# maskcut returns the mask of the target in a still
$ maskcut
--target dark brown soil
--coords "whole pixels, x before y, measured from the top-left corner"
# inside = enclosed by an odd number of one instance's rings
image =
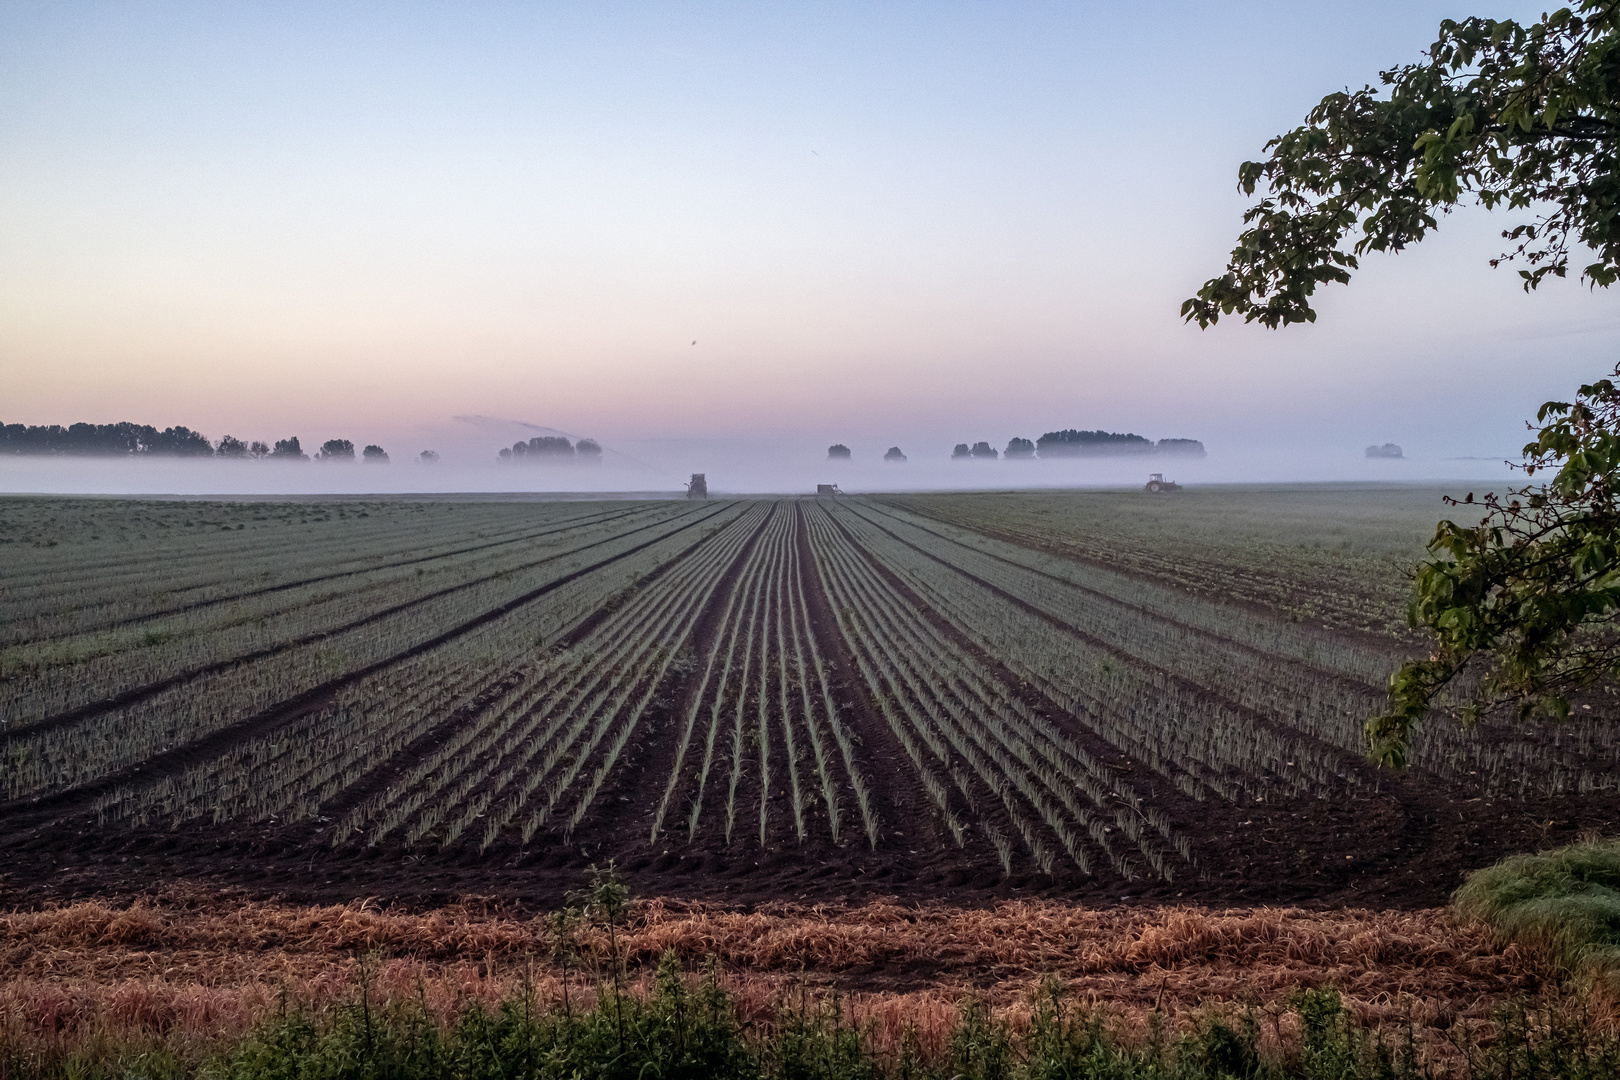
[[[838,848],[813,835],[804,846],[786,843],[761,849],[753,839],[730,850],[702,844],[648,851],[643,828],[580,830],[571,845],[476,854],[328,848],[312,826],[258,825],[108,832],[62,825],[5,848],[0,893],[10,905],[95,896],[131,897],[182,882],[243,889],[251,897],[303,903],[378,897],[426,908],[472,895],[503,897],[535,909],[551,906],[582,883],[586,867],[614,862],[637,894],[748,905],[774,901],[853,902],[882,897],[973,904],[1019,896],[1097,903],[1181,899],[1213,904],[1289,903],[1309,907],[1419,908],[1442,904],[1466,873],[1511,853],[1570,842],[1613,821],[1614,803],[1470,801],[1417,778],[1401,778],[1384,785],[1380,794],[1337,805],[1307,802],[1219,815],[1216,807],[1197,847],[1209,879],[1166,884],[1143,881],[1049,879],[1035,871],[1003,879],[997,866],[967,862],[955,848],[894,834],[876,852],[849,838]],[[885,823],[901,822],[916,796],[901,792],[885,806]]]

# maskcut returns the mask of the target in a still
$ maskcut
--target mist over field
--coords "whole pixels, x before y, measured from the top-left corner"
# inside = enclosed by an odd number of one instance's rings
[[[1372,414],[1344,422],[1344,431],[1263,439],[1241,429],[1213,432],[1160,425],[1139,429],[1147,440],[1189,438],[1203,443],[1204,455],[1164,452],[1009,458],[1004,455],[1012,438],[1036,440],[1046,432],[1033,425],[997,434],[993,425],[964,422],[953,432],[900,422],[889,438],[849,437],[829,423],[825,440],[790,431],[773,437],[744,433],[694,437],[597,437],[602,455],[500,457],[502,451],[536,436],[579,440],[595,433],[567,432],[535,423],[469,414],[438,424],[386,430],[354,424],[299,428],[305,454],[314,455],[327,435],[350,436],[356,450],[374,440],[388,452],[389,462],[192,458],[153,453],[118,456],[0,454],[0,493],[139,495],[269,495],[394,493],[517,493],[681,495],[692,473],[705,474],[710,495],[813,493],[819,484],[835,484],[845,492],[1141,487],[1152,472],[1184,485],[1346,482],[1409,483],[1448,481],[1505,484],[1521,477],[1505,464],[1518,455],[1500,435],[1458,443],[1391,425]],[[954,447],[983,442],[998,452],[994,459],[953,457]],[[1369,457],[1366,449],[1393,441],[1403,452],[1396,458]],[[274,440],[282,432],[236,429],[227,434]],[[834,444],[848,448],[848,459],[828,456]],[[886,459],[897,446],[905,460]]]
[[[1512,271],[1489,268],[1506,216],[1460,211],[1436,237],[1398,256],[1368,255],[1353,287],[1320,290],[1321,320],[1276,334],[1234,319],[1207,333],[1181,322],[1180,303],[1224,263],[1248,202],[1234,187],[1235,168],[1328,92],[1417,52],[1450,6],[1251,3],[1241,13],[1165,3],[1145,17],[1104,6],[1032,5],[1011,16],[982,9],[598,11],[589,7],[312,9],[292,17],[249,9],[101,8],[96,18],[26,2],[13,7],[0,57],[0,353],[3,423],[186,425],[211,437],[379,442],[394,458],[388,474],[0,461],[0,491],[677,490],[692,472],[707,472],[713,491],[794,491],[822,481],[859,489],[1141,483],[1148,463],[959,469],[947,460],[952,445],[1074,427],[1204,440],[1207,460],[1162,465],[1190,482],[1495,477],[1539,404],[1605,372],[1616,322],[1609,307],[1573,282],[1550,282],[1529,297]],[[598,474],[494,472],[495,451],[532,431],[517,420],[597,439],[611,454]],[[408,459],[431,447],[443,458],[431,481],[406,470]],[[1398,442],[1408,461],[1364,462],[1365,445]],[[840,473],[821,465],[833,442],[855,455]],[[902,472],[877,463],[896,444],[910,457]],[[1185,107],[1192,99],[1244,104],[1213,111]]]
[[[441,450],[437,464],[420,464],[414,451],[391,451],[390,464],[256,461],[138,457],[121,458],[0,456],[0,492],[17,494],[198,495],[265,495],[402,493],[621,493],[681,495],[691,473],[705,473],[711,495],[812,493],[819,484],[837,484],[844,492],[1140,487],[1154,471],[1184,485],[1344,482],[1420,483],[1452,480],[1504,485],[1523,479],[1496,458],[1412,454],[1396,459],[1369,459],[1361,447],[1212,447],[1204,458],[1163,455],[1130,455],[1044,460],[952,460],[950,444],[904,444],[907,462],[884,462],[885,445],[856,443],[849,460],[828,460],[825,445],[763,445],[745,440],[669,440],[606,444],[602,463],[497,464],[494,452]]]

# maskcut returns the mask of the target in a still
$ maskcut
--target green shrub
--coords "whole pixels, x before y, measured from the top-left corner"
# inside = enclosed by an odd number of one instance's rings
[[[278,1018],[216,1069],[216,1080],[455,1080],[514,1080],[518,1078],[577,1078],[581,1080],[708,1080],[715,1077],[748,1080],[760,1075],[729,999],[711,970],[695,992],[689,988],[673,956],[664,957],[647,1000],[615,994],[610,983],[601,985],[594,1008],[564,1012],[542,1010],[528,992],[490,1012],[474,1002],[450,1031],[441,1030],[419,1005],[407,1002],[384,1010],[373,1009],[362,992],[360,1001],[333,1011],[321,1023],[296,1010]]]

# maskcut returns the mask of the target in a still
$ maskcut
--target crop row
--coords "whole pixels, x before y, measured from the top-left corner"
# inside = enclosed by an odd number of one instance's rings
[[[574,764],[585,742],[563,742],[554,723],[581,719],[568,705],[590,706],[583,718],[603,719],[602,704],[625,705],[672,654],[646,631],[667,630],[672,598],[685,597],[696,576],[717,574],[760,512],[733,507],[677,546],[651,549],[634,565],[581,579],[456,641],[347,688],[322,715],[306,718],[270,737],[253,740],[168,782],[134,788],[102,800],[98,810],[104,820],[185,820],[212,813],[214,820],[308,819],[335,813],[332,841],[456,844],[474,820],[485,826],[471,840],[484,837],[490,815],[524,810],[548,776],[547,766]],[[542,623],[561,627],[553,636],[538,631]]]
[[[121,769],[138,766],[144,759],[274,711],[280,703],[319,686],[341,682],[370,667],[389,667],[455,626],[475,629],[483,620],[526,595],[588,571],[608,583],[654,570],[666,555],[691,541],[687,531],[719,527],[712,515],[731,511],[714,510],[662,524],[645,534],[626,531],[564,553],[524,572],[496,575],[356,627],[298,643],[253,660],[182,682],[136,704],[91,717],[78,723],[31,732],[27,729],[7,737],[0,747],[10,767],[5,774],[6,796],[11,798],[78,786]],[[560,634],[563,626],[538,603],[522,641],[534,646]]]
[[[850,504],[845,513],[860,520],[871,545],[944,603],[975,606],[974,626],[1017,664],[1078,710],[1107,720],[1117,739],[1145,760],[1167,762],[1168,775],[1190,767],[1200,783],[1233,798],[1245,791],[1261,797],[1274,780],[1290,791],[1327,795],[1339,785],[1365,783],[1363,721],[1386,705],[1380,682],[1395,661],[1383,648],[1252,613],[1228,612],[1187,596],[1179,607],[1161,586],[1131,581],[1104,569],[1062,561],[883,507]],[[1491,795],[1588,792],[1614,785],[1619,743],[1612,730],[1587,722],[1553,740],[1526,736],[1510,727],[1468,729],[1437,722],[1422,729],[1413,746],[1413,765]],[[1046,616],[1044,630],[1029,626],[1030,609]]]
[[[586,525],[496,550],[438,560],[429,565],[371,571],[337,582],[320,582],[224,606],[215,606],[124,630],[8,649],[5,655],[6,697],[0,712],[0,729],[16,729],[177,676],[318,639],[328,639],[365,620],[501,580],[521,578],[573,552],[627,535],[636,526],[655,526],[663,517],[649,517],[627,524],[618,520]]]
[[[332,531],[293,538],[260,532],[205,534],[184,542],[155,545],[140,554],[99,560],[99,565],[66,565],[47,572],[9,565],[0,574],[0,666],[12,667],[17,647],[65,642],[68,654],[87,652],[86,645],[122,630],[169,632],[168,622],[179,615],[204,615],[213,607],[238,607],[243,602],[325,582],[342,589],[353,578],[399,567],[428,567],[456,555],[474,555],[591,523],[659,508],[633,504],[514,515],[437,515],[403,529],[397,521],[341,520]]]
[[[991,496],[915,495],[883,497],[883,503],[993,537],[1011,546],[1045,550],[1072,561],[1157,580],[1184,594],[1212,598],[1231,608],[1264,607],[1291,621],[1373,636],[1397,646],[1411,643],[1403,618],[1408,585],[1403,571],[1423,555],[1423,545],[1446,510],[1438,490],[1359,490],[1341,487],[1246,489],[1226,486],[1149,498],[1132,491],[1004,493]]]
[[[566,838],[586,816],[651,706],[698,618],[762,518],[765,508],[755,505],[712,540],[636,593],[569,650],[555,655],[483,713],[477,726],[466,726],[414,766],[407,775],[349,817],[337,831],[340,842],[349,830],[364,832],[368,843],[379,843],[398,832],[408,844],[430,837],[439,846],[451,846],[475,820],[482,825],[475,838],[485,848],[510,826],[527,844],[539,829],[549,826]]]
[[[705,807],[714,804],[726,846],[736,841],[743,780],[751,774],[756,801],[758,843],[763,847],[771,842],[772,791],[785,793],[794,842],[805,842],[818,803],[833,844],[841,841],[846,809],[852,803],[869,846],[877,846],[879,829],[869,783],[859,762],[855,736],[836,703],[809,612],[797,539],[799,514],[794,503],[779,503],[731,590],[706,655],[696,665],[701,674],[683,715],[671,767],[649,829],[649,844],[657,844],[671,810],[685,801],[684,839],[690,844],[698,836]]]
[[[990,668],[984,657],[938,627],[931,617],[869,562],[867,544],[844,527],[845,512],[811,511],[811,540],[842,635],[878,708],[958,847],[967,845],[971,818],[1008,873],[1012,872],[1012,832],[1042,871],[1051,874],[1060,849],[1082,873],[1093,873],[1094,861],[1131,880],[1144,863],[1166,881],[1191,859],[1190,844],[1160,808],[1147,806],[1129,783],[1109,770],[1058,723],[1029,704]],[[1116,842],[1115,829],[1134,851]]]
[[[1385,643],[1221,605],[1093,563],[1064,559],[874,499],[670,504],[532,520],[414,554],[395,537],[370,570],[353,558],[276,574],[285,589],[194,609],[157,622],[195,627],[194,640],[140,646],[12,681],[32,690],[31,723],[0,739],[7,798],[54,794],[108,826],[295,821],[337,848],[516,854],[612,843],[614,852],[900,848],[1011,875],[1177,880],[1203,872],[1197,842],[1214,821],[1237,821],[1250,805],[1365,799],[1377,782],[1362,756],[1360,721],[1382,702],[1378,682],[1393,653]],[[1426,728],[1417,745],[1417,768],[1483,794],[1599,791],[1615,784],[1614,738],[1578,723],[1538,742]],[[41,706],[50,679],[124,662],[102,687],[146,696],[55,721]]]
[[[1340,739],[1356,729],[1376,700],[1369,689],[1271,652],[1200,631],[1158,614],[985,556],[891,517],[875,521],[863,507],[844,511],[872,549],[929,591],[949,590],[953,606],[966,601],[998,614],[1023,647],[1014,649],[1002,638],[999,650],[1034,668],[1052,672],[1075,692],[1101,677],[1111,684],[1107,695],[1094,695],[1117,711],[1123,702],[1138,710],[1143,692],[1177,707],[1172,715],[1207,716],[1212,724],[1245,736],[1233,744],[1252,751],[1232,764],[1251,777],[1287,773],[1292,761],[1295,791],[1311,788],[1312,771],[1324,788],[1347,767]],[[1141,740],[1146,744],[1169,746],[1197,724],[1166,724],[1176,730]],[[1028,608],[1045,615],[1045,620],[1031,621]]]
[[[344,516],[331,528],[289,536],[278,530],[207,532],[115,548],[97,555],[74,549],[40,552],[26,548],[9,554],[0,581],[0,645],[37,642],[98,631],[317,579],[329,580],[408,561],[420,564],[472,547],[512,541],[636,510],[621,504],[597,507],[564,504],[516,515],[506,506],[499,515],[472,506],[457,514],[433,513],[405,522],[383,515]]]

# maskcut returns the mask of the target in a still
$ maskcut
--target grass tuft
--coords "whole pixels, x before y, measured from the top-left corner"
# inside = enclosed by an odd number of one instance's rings
[[[1547,852],[1515,856],[1474,873],[1454,896],[1458,913],[1483,921],[1500,940],[1539,952],[1558,969],[1584,983],[1602,985],[1611,991],[1620,990],[1620,839],[1586,841]]]

